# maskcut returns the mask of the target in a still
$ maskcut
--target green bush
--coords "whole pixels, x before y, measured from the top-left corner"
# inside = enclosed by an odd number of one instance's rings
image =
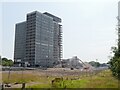
[[[112,74],[120,80],[120,51],[119,53],[120,49],[119,51],[115,46],[113,49],[112,47],[114,55],[110,60],[109,62],[111,71],[112,71]]]

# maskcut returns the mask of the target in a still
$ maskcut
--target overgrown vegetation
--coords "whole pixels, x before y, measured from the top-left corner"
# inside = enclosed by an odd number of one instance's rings
[[[32,71],[34,72],[28,72],[24,71],[22,77],[22,72],[18,71],[20,72],[15,71],[17,72],[11,72],[9,79],[8,80],[8,76],[9,74],[5,72],[4,72],[2,76],[3,76],[3,82],[6,83],[20,83],[25,82],[26,84],[26,88],[118,88],[118,84],[119,84],[117,79],[112,76],[112,72],[110,70],[106,70],[101,72],[100,72],[96,74],[92,74],[92,75],[88,73],[86,74],[88,75],[72,76],[63,76],[62,79],[58,80],[53,83],[51,82],[56,78],[60,78],[62,77],[54,76],[42,76],[38,74],[39,73]],[[19,86],[18,88],[20,88]]]
[[[11,59],[3,58],[2,59],[2,64],[1,62],[2,66],[13,66],[13,61]]]
[[[102,72],[97,74],[97,75],[88,76],[84,76],[80,77],[77,79],[76,80],[74,76],[74,78],[68,77],[67,78],[65,77],[64,76],[63,81],[62,79],[53,83],[54,84],[47,83],[49,84],[39,84],[27,87],[28,88],[118,88],[118,80],[113,77],[112,76],[112,72],[109,70],[105,70],[107,71],[102,71]]]
[[[24,83],[36,82],[40,82],[44,83],[49,82],[54,78],[52,77],[46,78],[46,76],[39,76],[38,73],[37,75],[35,71],[31,72],[21,71],[17,71],[13,72],[15,71],[12,72],[11,70],[10,75],[9,74],[9,72],[6,72],[2,73],[2,77],[3,83],[21,83],[26,82]],[[9,76],[9,78],[7,77]]]
[[[110,64],[110,69],[111,69],[112,73],[116,77],[120,80],[120,36],[118,36],[118,46],[117,47],[112,47],[112,51],[114,53],[114,56],[110,59],[109,64]],[[119,31],[120,29],[118,29]],[[118,33],[119,33],[119,32]],[[118,34],[119,35],[119,34]]]

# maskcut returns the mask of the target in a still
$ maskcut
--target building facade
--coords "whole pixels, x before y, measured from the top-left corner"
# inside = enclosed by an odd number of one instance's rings
[[[48,67],[52,67],[57,64],[61,61],[62,53],[62,44],[61,46],[62,40],[62,25],[60,25],[61,21],[61,19],[49,13],[45,12],[46,13],[41,13],[37,11],[33,11],[35,12],[28,13],[26,19],[26,21],[22,23],[16,24],[15,41],[15,46],[14,59],[16,63],[19,62],[23,65],[28,64],[26,65],[35,66]]]
[[[22,23],[17,23],[15,27],[15,31],[16,29],[15,34],[15,38],[14,51],[14,59],[16,63],[17,64],[21,63],[23,59],[24,60],[25,59],[25,55],[26,51],[25,53],[26,41],[26,22],[20,22]]]

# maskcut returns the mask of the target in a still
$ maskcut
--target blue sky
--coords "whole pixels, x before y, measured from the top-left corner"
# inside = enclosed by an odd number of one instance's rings
[[[0,52],[2,55],[2,57],[6,57],[12,59],[13,59],[14,53],[14,47],[15,23],[25,21],[27,12],[28,13],[36,10],[43,13],[47,11],[48,12],[61,18],[62,18],[63,32],[63,58],[70,58],[73,56],[77,56],[84,61],[89,61],[98,59],[99,62],[106,62],[109,60],[108,56],[111,55],[110,52],[111,47],[116,45],[117,37],[117,33],[115,29],[117,24],[116,15],[117,17],[118,11],[118,1],[112,0],[105,0],[107,1],[99,0],[88,0],[90,1],[85,0],[81,0],[78,2],[51,2],[3,2],[2,5],[2,16],[0,16],[2,18],[2,22],[0,22],[2,26],[2,31],[1,29],[0,33],[2,33],[2,41],[0,44],[0,46],[2,42],[2,51],[1,49]]]

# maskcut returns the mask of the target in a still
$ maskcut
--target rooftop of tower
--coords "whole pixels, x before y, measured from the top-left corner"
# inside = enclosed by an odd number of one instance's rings
[[[61,23],[62,19],[61,21],[61,18],[58,17],[47,12],[42,13],[38,11],[34,11],[26,14],[28,15],[34,13],[40,13],[48,16],[52,18],[53,18],[54,21],[60,23]]]
[[[61,18],[55,16],[47,12],[42,13],[53,18],[53,20],[59,23],[61,23]]]

